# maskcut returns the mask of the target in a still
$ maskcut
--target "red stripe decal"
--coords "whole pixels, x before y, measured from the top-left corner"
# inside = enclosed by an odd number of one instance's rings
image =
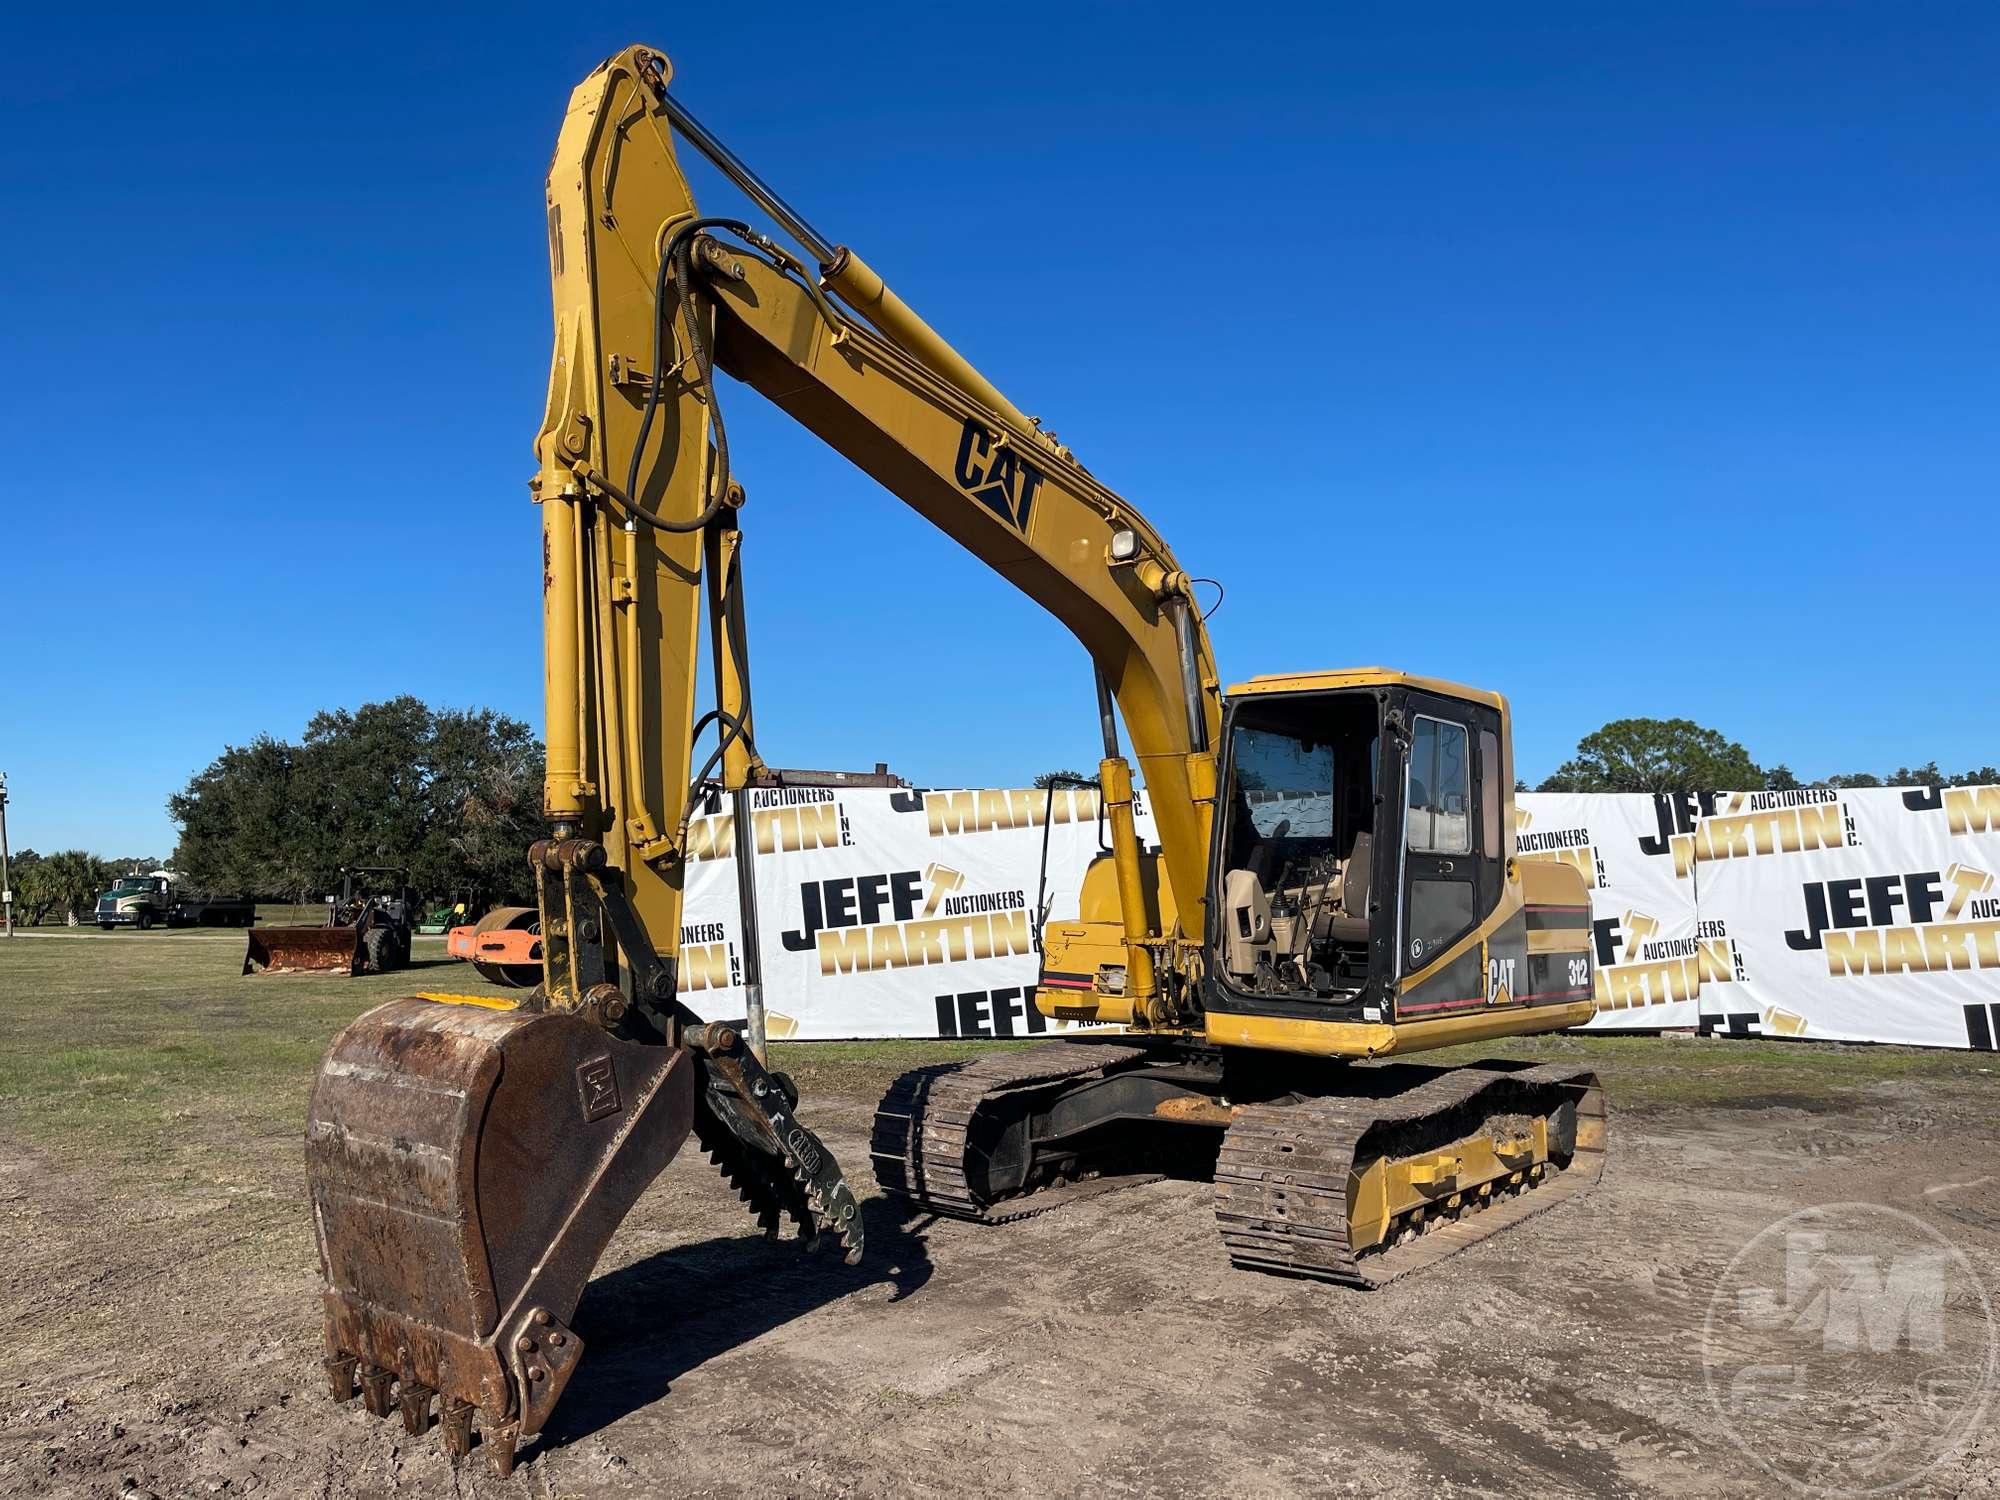
[[[1398,1004],[1396,1008],[1399,1013],[1414,1014],[1449,1009],[1488,1008],[1488,1003],[1483,997],[1474,999],[1424,1003],[1419,1005]],[[1501,1010],[1518,1007],[1533,1001],[1577,997],[1588,997],[1592,992],[1584,987],[1514,996],[1510,1004],[1489,1007]]]

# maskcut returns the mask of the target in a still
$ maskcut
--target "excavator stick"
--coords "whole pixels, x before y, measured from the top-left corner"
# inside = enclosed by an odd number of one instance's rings
[[[426,1430],[434,1399],[448,1449],[467,1452],[474,1410],[502,1470],[510,1467],[515,1443],[540,1431],[583,1347],[567,1324],[612,1230],[691,1133],[697,1072],[688,1049],[627,1043],[577,1014],[517,1011],[407,997],[370,1011],[338,1034],[322,1066],[311,1099],[306,1147],[316,1232],[325,1281],[325,1346],[332,1393],[344,1401],[359,1384],[374,1415],[388,1416],[392,1393],[411,1432]]]
[[[316,974],[354,976],[364,966],[359,926],[321,926],[267,927],[250,929],[242,974]]]

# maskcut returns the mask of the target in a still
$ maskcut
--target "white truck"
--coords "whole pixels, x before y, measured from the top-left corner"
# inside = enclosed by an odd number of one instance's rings
[[[255,919],[255,903],[251,899],[201,898],[183,893],[173,872],[158,870],[144,874],[131,874],[119,878],[112,889],[97,898],[95,922],[106,931],[125,925],[145,931],[156,925],[168,927],[191,926],[252,926]]]

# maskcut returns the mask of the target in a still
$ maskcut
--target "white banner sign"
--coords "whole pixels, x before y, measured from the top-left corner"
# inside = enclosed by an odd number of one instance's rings
[[[1724,793],[1695,829],[1693,849],[1702,921],[1725,929],[1741,958],[1733,981],[1702,990],[1703,1026],[1735,1033],[1991,1049],[2000,1030],[2000,787]]]
[[[1727,958],[1698,934],[1694,879],[1675,859],[1672,841],[1682,818],[1692,827],[1693,812],[1678,801],[1641,794],[1607,795],[1543,793],[1517,796],[1516,845],[1519,860],[1561,863],[1578,871],[1590,892],[1597,1014],[1588,1030],[1692,1028],[1699,1023],[1699,993],[1703,974]]]
[[[918,790],[767,789],[751,793],[757,854],[754,864],[763,977],[770,1035],[795,1038],[1027,1036],[1066,1028],[1036,1011],[1038,906],[1055,918],[1076,916],[1083,873],[1106,846],[1095,788]],[[700,1013],[742,1015],[744,1004],[732,814],[695,819],[682,955],[683,993]],[[1151,843],[1154,829],[1141,799],[1136,820],[1141,840]]]
[[[1732,793],[1689,796],[1521,794],[1517,812],[1517,857],[1572,866],[1590,889],[1598,1013],[1590,1029],[1693,1028],[1753,1034],[1992,1048],[2000,1037],[2000,787]],[[1082,875],[1106,846],[1095,789],[916,791],[805,788],[752,793],[760,951],[772,1036],[796,1038],[1026,1036],[1062,1029],[1036,1011],[1038,905],[1057,918],[1076,916]],[[730,812],[694,819],[679,975],[690,1006],[706,1016],[742,1016],[744,959]],[[1156,834],[1141,801],[1140,836],[1150,845]],[[1284,807],[1291,820],[1314,811]]]

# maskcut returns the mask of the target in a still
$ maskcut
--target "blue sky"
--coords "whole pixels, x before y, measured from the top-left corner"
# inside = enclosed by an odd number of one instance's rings
[[[1607,718],[1687,714],[1804,773],[1991,761],[2000,749],[1990,621],[2000,448],[2000,199],[1995,199],[2000,10],[1988,5],[1109,6],[879,7],[830,24],[825,6],[383,6],[34,9],[9,20],[0,342],[11,464],[2,542],[13,651],[0,680],[0,746],[15,845],[165,853],[164,798],[227,743],[297,732],[314,709],[403,693],[541,719],[532,460],[550,341],[540,183],[569,88],[608,52],[645,39],[674,57],[680,97],[833,238],[851,242],[1000,386],[1152,517],[1188,566],[1229,586],[1212,628],[1224,674],[1380,662],[1496,687],[1513,697],[1520,768],[1539,778]],[[751,506],[744,516],[761,747],[784,765],[891,765],[927,784],[1001,783],[1096,757],[1088,659],[1058,626],[741,389],[727,407]],[[988,698],[998,665],[1019,690]]]

